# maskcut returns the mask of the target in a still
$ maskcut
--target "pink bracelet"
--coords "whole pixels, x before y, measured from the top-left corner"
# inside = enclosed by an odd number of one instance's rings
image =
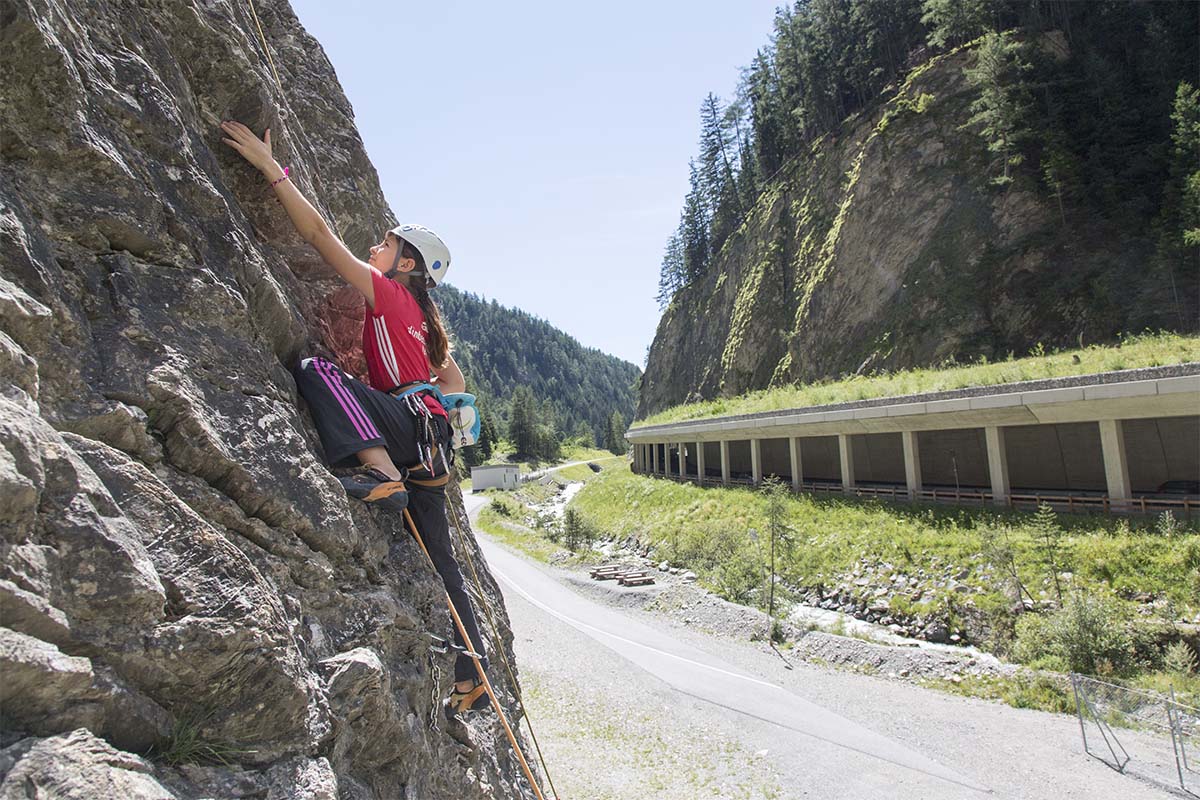
[[[283,176],[275,180],[269,185],[273,188],[278,184],[288,179],[290,170],[290,168],[285,166],[283,169]]]

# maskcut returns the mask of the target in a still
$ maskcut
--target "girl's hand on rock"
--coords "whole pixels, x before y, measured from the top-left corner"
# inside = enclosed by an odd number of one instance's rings
[[[260,140],[249,128],[237,121],[223,121],[221,125],[222,132],[227,136],[221,140],[234,149],[261,172],[266,172],[267,169],[275,164],[272,154],[270,132],[269,127],[265,133],[264,139]]]

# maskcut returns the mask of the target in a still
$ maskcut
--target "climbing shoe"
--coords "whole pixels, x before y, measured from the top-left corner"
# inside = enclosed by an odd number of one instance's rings
[[[452,690],[446,706],[446,712],[448,716],[453,717],[468,711],[479,711],[490,707],[491,699],[484,685],[477,680],[468,692],[461,692],[456,689]]]
[[[402,512],[408,505],[408,493],[403,480],[393,480],[379,470],[372,468],[366,468],[344,476],[340,476],[339,480],[349,495],[383,509],[395,512]]]

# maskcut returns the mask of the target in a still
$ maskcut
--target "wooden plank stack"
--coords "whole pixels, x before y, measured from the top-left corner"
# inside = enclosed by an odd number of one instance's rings
[[[654,584],[655,580],[651,573],[638,568],[618,565],[605,565],[591,570],[590,577],[595,580],[616,580],[620,585],[629,587]]]

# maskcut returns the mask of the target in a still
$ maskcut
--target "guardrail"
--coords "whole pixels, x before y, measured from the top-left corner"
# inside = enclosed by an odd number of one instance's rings
[[[1141,497],[1124,500],[1113,500],[1106,495],[1015,492],[1009,495],[1004,505],[1013,509],[1032,510],[1046,504],[1056,511],[1068,513],[1157,514],[1166,511],[1177,512],[1184,519],[1191,519],[1194,513],[1200,517],[1200,498]],[[897,485],[857,485],[846,491],[839,483],[821,482],[801,482],[801,492],[833,494],[883,499],[895,502],[924,502],[984,506],[992,506],[994,497],[991,491],[976,489],[926,488],[911,496],[906,486]],[[724,485],[718,476],[706,475],[702,483],[694,473],[684,476],[647,472],[641,472],[645,475],[704,486]],[[742,486],[755,486],[753,479],[745,477],[731,477],[727,485]],[[783,476],[778,477],[790,485],[790,479]]]

